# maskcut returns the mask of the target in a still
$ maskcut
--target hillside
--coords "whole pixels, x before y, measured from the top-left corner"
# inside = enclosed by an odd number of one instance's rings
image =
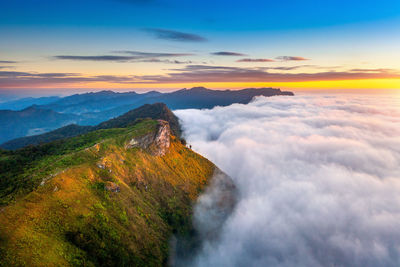
[[[101,129],[105,129],[126,127],[135,123],[137,119],[144,118],[161,119],[169,122],[171,128],[174,135],[180,137],[181,132],[178,119],[168,108],[164,103],[156,103],[154,104],[147,104],[126,113],[116,118],[104,122],[96,126],[91,126],[69,125],[43,134],[18,138],[7,142],[1,145],[0,146],[5,149],[17,149],[29,145],[36,145],[46,143],[57,140],[82,134]]]
[[[61,140],[39,146],[29,147],[15,151],[0,151],[0,210],[0,266],[158,266],[167,264],[169,252],[169,240],[172,234],[184,238],[193,234],[191,222],[192,204],[217,169],[211,162],[182,145],[180,140],[172,134],[168,122],[161,120],[144,119],[124,128],[99,129],[76,137]],[[190,242],[183,246],[192,246]]]

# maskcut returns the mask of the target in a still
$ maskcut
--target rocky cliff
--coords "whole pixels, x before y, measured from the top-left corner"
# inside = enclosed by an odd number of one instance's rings
[[[161,120],[157,120],[158,123],[156,132],[151,132],[145,135],[136,138],[132,138],[125,147],[128,149],[131,148],[135,148],[139,147],[143,149],[147,149],[154,156],[164,156],[168,150],[170,146],[170,142],[171,130],[168,122]]]

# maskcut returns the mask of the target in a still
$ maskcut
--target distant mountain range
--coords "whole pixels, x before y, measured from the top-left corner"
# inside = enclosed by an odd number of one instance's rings
[[[33,105],[45,105],[56,101],[60,99],[60,97],[56,96],[52,96],[48,97],[41,97],[37,98],[31,97],[23,98],[16,100],[9,101],[0,103],[0,110],[15,110],[15,111],[24,109]]]
[[[0,110],[0,123],[1,127],[0,138],[0,142],[2,142],[22,136],[33,135],[40,134],[66,125],[79,122],[80,116],[73,114],[67,114],[56,112],[52,110],[40,109],[34,106],[29,107],[20,111]]]
[[[9,102],[1,103],[0,108],[6,107],[10,110],[0,110],[0,122],[2,126],[2,130],[0,133],[0,144],[16,138],[46,133],[55,129],[71,124],[77,124],[87,126],[92,126],[120,115],[145,104],[164,103],[171,109],[204,108],[211,108],[217,106],[226,106],[235,103],[240,103],[247,104],[256,96],[266,96],[285,95],[290,96],[294,93],[272,88],[251,88],[239,90],[212,90],[201,87],[196,87],[189,89],[184,89],[169,93],[162,93],[154,91],[141,94],[134,92],[121,93],[110,91],[103,91],[92,93],[77,94],[61,98],[59,97],[26,98]],[[24,139],[26,140],[11,143],[19,145],[16,146],[12,145],[13,148],[18,147],[32,139]],[[73,132],[82,130],[83,128],[78,129],[74,126],[70,126],[68,129]],[[63,137],[67,129],[60,129],[58,133],[62,132]],[[9,144],[5,145],[1,145],[1,147],[10,147]],[[14,110],[21,107],[25,108],[22,110]],[[47,140],[47,137],[41,136],[40,138]],[[31,106],[26,107],[27,103]]]

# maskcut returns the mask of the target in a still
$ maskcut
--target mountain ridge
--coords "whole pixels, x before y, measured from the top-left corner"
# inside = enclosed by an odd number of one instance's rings
[[[0,145],[1,148],[8,149],[17,149],[29,145],[35,145],[42,144],[65,138],[71,137],[102,129],[117,128],[126,127],[135,123],[137,119],[144,118],[161,119],[166,121],[170,124],[173,134],[179,138],[181,135],[181,131],[177,117],[171,112],[165,104],[161,103],[157,103],[153,104],[146,104],[117,117],[101,123],[95,126],[83,126],[74,124],[68,125],[52,131],[39,135],[24,137],[9,141]]]
[[[119,116],[129,111],[145,104],[164,103],[172,110],[179,109],[195,108],[199,109],[204,108],[212,108],[216,106],[226,106],[235,103],[247,104],[256,96],[272,96],[279,95],[290,96],[295,94],[288,92],[273,88],[250,88],[239,90],[212,90],[202,87],[195,87],[190,89],[184,89],[172,92],[164,93],[153,91],[141,94],[134,92],[118,93],[120,92],[107,91],[93,92],[68,96],[63,98],[58,98],[56,101],[43,105],[34,104],[24,109],[35,109],[37,113],[42,112],[41,116],[32,116],[28,119],[22,115],[23,111],[0,110],[0,122],[7,131],[0,132],[0,144],[16,138],[48,132],[70,124],[77,124],[85,126],[93,126],[105,121]],[[59,119],[52,120],[51,117]]]

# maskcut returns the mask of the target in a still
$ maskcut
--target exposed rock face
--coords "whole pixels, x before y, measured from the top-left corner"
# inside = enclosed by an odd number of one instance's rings
[[[162,120],[158,120],[159,124],[159,127],[156,135],[154,141],[155,149],[153,149],[152,154],[156,156],[164,156],[170,146],[170,138],[171,132],[170,127],[168,122]]]
[[[156,132],[148,134],[138,138],[134,138],[130,140],[128,144],[126,145],[126,149],[137,147],[148,150],[153,156],[164,156],[168,150],[170,146],[170,140],[171,130],[168,122],[163,120],[158,120],[158,127]]]
[[[120,192],[120,186],[119,186],[115,183],[111,182],[107,182],[105,186],[105,190],[110,191],[116,193]]]

